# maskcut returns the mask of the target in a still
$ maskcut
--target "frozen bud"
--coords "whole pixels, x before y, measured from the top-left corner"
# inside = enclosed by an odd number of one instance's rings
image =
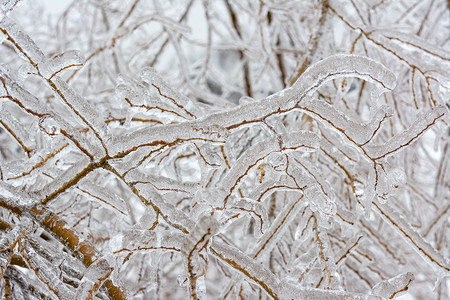
[[[149,67],[148,68],[144,68],[141,73],[141,79],[150,84],[155,83],[153,84],[157,84],[161,82],[161,78],[157,71],[153,68]]]
[[[229,137],[230,133],[230,131],[224,127],[219,126],[214,124],[215,125],[207,126],[209,127],[205,128],[206,132],[207,132],[219,139],[226,139]]]
[[[213,213],[211,213],[207,212],[206,214],[201,217],[198,221],[196,226],[201,230],[207,232],[209,231],[210,234],[213,235],[217,233],[219,229],[220,225]]]
[[[319,211],[319,212],[329,216],[333,216],[336,212],[336,207],[335,202],[331,200],[329,196],[327,195],[317,187],[312,187],[310,188],[309,188],[304,191],[305,195],[308,199],[311,205],[311,210],[315,211]]]
[[[263,163],[259,165],[256,170],[256,179],[257,183],[261,183],[264,181],[266,181],[266,179],[271,177],[271,170],[268,166],[268,164]]]
[[[205,276],[201,276],[197,279],[196,284],[196,292],[200,300],[201,299],[206,299],[206,289]]]
[[[39,128],[46,134],[50,136],[54,136],[59,134],[60,132],[60,128],[54,119],[49,115],[45,115],[39,119]]]
[[[116,81],[117,84],[115,90],[117,96],[122,102],[124,99],[132,105],[137,105],[137,106],[145,104],[145,99],[146,95],[145,90],[141,85],[134,80],[124,75],[119,75]]]
[[[177,276],[177,283],[182,287],[186,287],[189,283],[189,281],[187,277],[188,276],[182,275],[181,274]]]
[[[244,96],[240,98],[239,101],[239,105],[241,105],[253,102],[256,100],[248,96]]]
[[[269,155],[267,158],[268,163],[272,166],[274,170],[279,171],[283,171],[286,169],[287,163],[286,155],[279,152],[274,152],[270,154]]]
[[[23,63],[18,69],[17,73],[19,80],[21,80],[22,81],[27,79],[30,75],[34,74],[34,70],[32,66],[28,63]]]
[[[393,169],[388,176],[388,179],[390,184],[392,188],[397,189],[404,185],[406,182],[406,176],[405,172],[401,169],[399,168],[395,168],[397,169]]]
[[[153,207],[151,206],[147,206],[144,213],[137,224],[136,224],[138,229],[143,229],[141,230],[147,229],[152,227],[157,220],[157,216],[155,211]]]
[[[219,206],[223,203],[219,200],[224,198],[226,194],[224,190],[219,188],[215,189],[202,189],[197,192],[195,196],[195,198],[196,202],[203,203],[201,202],[206,203],[213,206]],[[205,206],[205,210],[206,208],[208,206]]]

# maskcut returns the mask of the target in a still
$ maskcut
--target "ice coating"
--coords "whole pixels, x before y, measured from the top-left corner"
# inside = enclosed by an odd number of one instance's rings
[[[142,70],[141,76],[142,80],[146,82],[151,86],[155,88],[163,101],[169,101],[173,103],[183,115],[190,119],[194,118],[201,113],[198,111],[190,111],[190,109],[194,108],[190,99],[182,94],[170,88],[168,85],[161,77],[154,68],[146,68]]]
[[[1,199],[7,203],[9,203],[9,202],[13,205],[21,206],[25,206],[35,204],[31,195],[30,195],[24,191],[17,191],[13,186],[2,181],[0,183],[1,195],[2,193]]]
[[[406,291],[409,286],[415,279],[414,274],[407,272],[385,281],[380,282],[372,288],[372,294],[386,298],[391,298],[399,296]]]
[[[88,182],[84,182],[77,188],[81,192],[80,194],[85,196],[90,197],[95,201],[98,201],[102,205],[110,209],[113,209],[124,215],[128,214],[128,209],[124,200],[119,197],[118,195],[110,193],[107,189],[98,189],[98,185]]]
[[[94,110],[89,103],[66,83],[65,81],[58,77],[54,77],[54,84],[56,88],[55,92],[63,101],[68,103],[78,112],[77,114],[79,118],[87,120],[91,120],[87,124],[91,126],[96,130],[103,134],[107,130],[98,111]]]
[[[396,84],[396,80],[395,76],[391,71],[381,64],[369,58],[356,55],[351,55],[339,54],[324,59],[316,63],[306,70],[298,80],[294,84],[292,88],[298,91],[303,95],[309,93],[320,85],[329,80],[337,78],[350,76],[360,78],[381,86],[386,90],[391,90],[395,88]]]
[[[0,12],[2,15],[1,14],[0,16],[0,22],[2,18],[1,17],[3,15],[4,16],[12,11],[18,5],[20,5],[22,1],[20,0],[16,1],[6,0],[2,0],[0,3]]]
[[[54,73],[51,75],[54,76],[65,69],[72,68],[78,68],[82,67],[85,61],[85,59],[82,55],[80,51],[76,50],[69,50],[56,55],[52,58],[49,61],[50,68],[51,68]]]
[[[265,233],[268,227],[269,222],[266,209],[261,204],[250,199],[242,198],[229,205],[232,212],[241,213],[248,215],[254,220],[255,224],[254,234],[259,237]]]
[[[415,230],[406,222],[404,217],[397,212],[391,207],[387,204],[381,205],[383,204],[375,203],[376,211],[384,218],[389,222],[394,225],[397,231],[416,252],[422,257],[432,266],[444,274],[448,274],[450,271],[449,261],[445,258],[431,245]]]
[[[100,258],[91,265],[89,267],[84,276],[78,289],[76,297],[83,298],[87,298],[92,297],[92,293],[97,289],[94,287],[96,282],[106,277],[111,273],[112,269],[108,262],[106,258]]]
[[[17,50],[20,56],[34,66],[39,72],[43,72],[44,76],[49,73],[49,69],[47,65],[47,59],[44,54],[29,36],[21,30],[19,26],[11,19],[9,17],[5,17],[1,20],[0,25],[2,29],[2,33],[7,35],[8,39],[20,47]]]
[[[382,158],[388,156],[397,151],[402,149],[421,135],[441,118],[448,114],[448,109],[443,106],[438,106],[428,111],[423,115],[419,116],[414,124],[388,141],[383,145],[377,145],[369,147],[368,150],[369,155],[374,158]]]
[[[282,237],[287,228],[286,228],[292,221],[304,205],[301,198],[299,198],[288,205],[284,208],[282,212],[278,214],[276,219],[272,222],[270,227],[264,234],[259,241],[254,247],[251,251],[251,256],[260,260],[263,261],[265,257]]]
[[[36,2],[0,1],[0,295],[9,299],[87,299],[207,299],[371,299],[394,298],[406,292],[413,298],[446,298],[445,279],[449,272],[448,243],[449,120],[448,115],[449,82],[447,40],[447,5],[442,1],[407,2],[371,1],[344,4],[337,1],[180,1],[77,1],[50,14]]]

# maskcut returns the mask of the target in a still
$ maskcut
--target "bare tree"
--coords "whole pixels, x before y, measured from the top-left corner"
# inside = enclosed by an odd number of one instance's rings
[[[450,133],[448,112],[450,104],[449,2],[441,0],[398,1],[326,0],[305,1],[283,0],[192,0],[116,1],[86,0],[74,1],[56,18],[38,5],[40,1],[0,1],[0,241],[1,292],[4,299],[343,299],[391,299],[406,293],[417,299],[449,299]]]

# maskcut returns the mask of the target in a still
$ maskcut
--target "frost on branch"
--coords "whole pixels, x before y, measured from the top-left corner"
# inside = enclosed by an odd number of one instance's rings
[[[370,299],[395,298],[407,293],[413,298],[448,299],[449,272],[450,154],[449,103],[448,2],[441,0],[409,1],[246,1],[228,0],[206,1],[76,1],[53,15],[34,1],[0,1],[0,294],[6,299]]]

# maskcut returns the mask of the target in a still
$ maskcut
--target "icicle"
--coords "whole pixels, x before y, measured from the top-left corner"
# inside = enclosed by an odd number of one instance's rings
[[[333,216],[336,212],[336,206],[333,200],[332,200],[319,189],[321,188],[316,187],[312,187],[304,190],[305,195],[308,199],[312,210],[315,211],[320,210],[318,211],[329,216]]]
[[[68,182],[74,178],[88,165],[89,161],[88,157],[82,156],[76,164],[70,167],[57,177],[49,183],[41,190],[37,191],[38,195],[42,198],[46,198],[47,196],[52,195],[66,182]]]
[[[363,191],[362,196],[362,204],[364,208],[365,219],[369,219],[370,217],[370,213],[372,205],[372,202],[375,200],[376,196],[376,177],[375,170],[371,169],[369,172],[367,180],[362,190]]]
[[[448,70],[450,65],[449,61],[450,55],[447,51],[437,48],[417,35],[401,33],[401,32],[383,29],[381,30],[372,31],[370,35],[373,40],[381,44],[389,51],[397,55],[408,62],[410,64],[421,70],[431,70],[435,71],[433,76],[437,75],[444,80],[449,76]]]
[[[154,126],[151,131],[147,128],[143,128],[133,131],[110,140],[109,150],[113,153],[126,152],[137,146],[130,147],[130,145],[150,145],[154,142],[154,145],[159,145],[172,142],[181,138],[188,140],[189,139],[207,139],[219,143],[224,141],[228,135],[228,131],[224,128],[216,125],[207,127],[200,123],[194,122],[191,123],[187,122],[180,124],[174,124],[162,126]]]
[[[200,187],[200,184],[196,182],[185,181],[181,181],[166,177],[157,175],[154,174],[154,170],[142,169],[143,170],[134,169],[127,173],[126,177],[127,181],[134,182],[142,181],[143,182],[147,182],[162,193],[172,191],[185,193],[190,195],[194,195]]]

